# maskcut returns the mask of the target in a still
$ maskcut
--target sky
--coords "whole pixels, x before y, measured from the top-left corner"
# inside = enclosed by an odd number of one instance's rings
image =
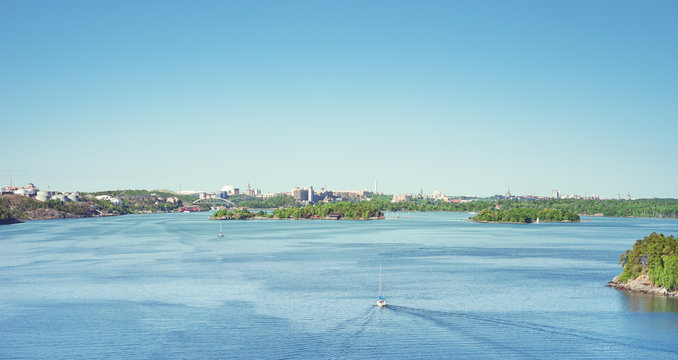
[[[678,100],[678,41],[677,2],[673,1],[375,1],[0,1],[0,186],[32,183],[41,188],[64,191],[93,191],[115,189],[156,189],[216,191],[228,183],[244,189],[249,183],[265,192],[289,191],[294,186],[341,190],[374,189],[391,194],[441,191],[446,194],[487,196],[510,191],[515,194],[550,195],[554,188],[565,194],[678,198]]]

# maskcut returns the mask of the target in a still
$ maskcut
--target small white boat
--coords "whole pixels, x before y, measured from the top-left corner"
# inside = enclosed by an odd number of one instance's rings
[[[384,298],[381,296],[382,288],[382,279],[381,270],[381,266],[380,264],[379,273],[379,296],[377,301],[375,304],[376,306],[381,308],[386,306],[386,302]]]
[[[222,226],[221,222],[220,224],[220,229],[218,237],[219,235],[219,237],[223,237]]]

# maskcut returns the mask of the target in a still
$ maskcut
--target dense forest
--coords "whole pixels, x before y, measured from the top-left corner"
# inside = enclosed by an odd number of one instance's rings
[[[268,209],[293,206],[294,200],[291,196],[285,195],[280,195],[264,199],[262,198],[252,197],[242,194],[229,196],[228,200],[240,207],[244,207],[258,209]]]
[[[301,207],[285,208],[276,209],[272,215],[277,218],[283,218],[308,219],[316,217],[321,218],[326,218],[332,214],[338,215],[342,218],[347,219],[367,219],[383,217],[383,213],[379,208],[378,204],[366,201],[357,203],[345,202],[338,202],[315,205],[309,205]]]
[[[655,285],[663,286],[669,291],[678,289],[678,239],[673,236],[666,236],[654,232],[641,240],[637,240],[632,249],[625,251],[620,257],[619,263],[623,266],[623,271],[619,278],[622,283],[644,274],[648,275]]]
[[[641,217],[678,218],[678,199],[661,199],[615,200],[562,199],[526,200],[476,200],[464,202],[446,202],[424,199],[415,199],[404,202],[391,203],[386,197],[378,197],[371,201],[378,205],[380,210],[385,211],[456,211],[477,212],[498,205],[505,210],[520,208],[549,209],[565,210],[584,215],[599,215],[619,217],[626,217],[630,216]]]
[[[529,223],[539,220],[541,222],[559,222],[566,221],[575,222],[581,219],[576,213],[567,210],[549,209],[523,208],[515,208],[507,210],[489,208],[483,210],[474,217],[469,219],[476,221],[493,222]]]

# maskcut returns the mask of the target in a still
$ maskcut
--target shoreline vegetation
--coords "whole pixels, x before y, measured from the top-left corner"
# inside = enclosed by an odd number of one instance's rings
[[[501,209],[484,209],[474,217],[470,217],[469,220],[477,222],[490,223],[504,223],[525,224],[543,222],[580,222],[580,217],[572,211],[565,210],[551,209],[519,208],[516,209],[503,210]]]
[[[654,232],[644,238],[636,241],[633,248],[622,253],[619,259],[619,263],[623,268],[622,273],[609,282],[607,286],[626,291],[674,297],[678,297],[678,239],[672,235],[668,236]]]
[[[369,214],[365,214],[365,206],[361,205],[357,211],[350,210],[345,213],[333,210],[327,211],[319,209],[324,205],[341,207],[341,202],[305,206],[294,202],[291,196],[282,194],[268,199],[257,198],[240,194],[229,197],[235,208],[262,209],[272,209],[274,214],[242,215],[231,215],[230,217],[269,219],[277,218],[294,219],[375,219],[382,218],[384,212],[475,212],[484,214],[470,219],[471,221],[494,223],[534,223],[538,217],[540,222],[576,222],[574,215],[582,216],[638,217],[661,218],[678,218],[678,199],[597,200],[589,199],[502,199],[498,197],[482,199],[463,197],[451,202],[429,199],[411,199],[401,202],[391,202],[391,196],[376,194],[353,204],[369,204]],[[219,204],[192,205],[197,198],[191,195],[181,195],[165,190],[118,190],[82,194],[80,202],[64,203],[57,200],[42,202],[33,198],[13,194],[0,196],[0,224],[11,224],[31,220],[109,216],[130,214],[175,212],[184,210],[195,211],[204,211]],[[95,199],[96,195],[106,195],[120,200],[119,204]],[[534,209],[547,212],[533,216],[531,210],[527,215],[525,209]],[[562,219],[549,217],[557,210],[563,213]],[[339,212],[339,217],[329,215],[334,212]],[[494,210],[500,210],[504,212],[500,214]]]
[[[195,200],[192,196],[182,195],[159,191],[133,190],[124,190],[120,191],[109,191],[90,193],[82,193],[78,202],[65,202],[55,199],[40,201],[32,197],[12,194],[0,195],[0,225],[19,223],[32,220],[44,220],[68,218],[81,218],[114,216],[132,214],[179,212],[185,204]],[[95,198],[99,195],[105,195],[118,199],[118,203]]]
[[[248,220],[252,219],[305,220],[376,220],[385,218],[383,213],[373,204],[366,201],[357,203],[345,202],[330,203],[315,205],[309,205],[301,207],[281,208],[275,209],[272,213],[268,214],[262,211],[254,213],[245,208],[237,209],[225,209],[219,210],[212,215],[209,219],[216,220]]]

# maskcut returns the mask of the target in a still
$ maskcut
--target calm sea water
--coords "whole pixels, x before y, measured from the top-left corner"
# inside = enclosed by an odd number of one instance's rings
[[[105,218],[40,221],[0,227],[0,359],[27,358],[315,358],[403,359],[430,358],[678,358],[678,301],[659,297],[628,294],[603,286],[620,271],[618,256],[638,239],[654,231],[678,235],[678,220],[590,218],[579,224],[504,225],[467,223],[465,213],[399,213],[384,221],[223,221],[224,238],[217,237],[220,223],[208,220],[205,212]],[[383,294],[390,306],[381,310],[372,305],[377,297],[379,264],[383,266]]]

